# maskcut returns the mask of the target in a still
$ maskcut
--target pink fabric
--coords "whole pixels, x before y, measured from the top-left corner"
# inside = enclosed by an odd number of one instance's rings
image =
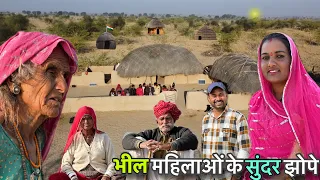
[[[62,38],[55,35],[51,35],[39,32],[24,32],[20,31],[5,42],[0,46],[0,70],[1,74],[0,79],[0,85],[16,70],[20,67],[20,65],[28,61],[30,61],[35,64],[40,65],[46,61],[49,56],[59,43],[70,58],[70,62],[69,60],[71,74],[75,74],[77,67],[77,57],[74,49],[70,42]],[[46,120],[43,125],[45,132],[46,138],[45,145],[42,151],[42,157],[44,161],[49,151],[50,146],[52,142],[54,134],[60,115],[55,118]],[[67,79],[68,88],[71,81],[72,75],[70,75]],[[67,93],[65,93],[65,97],[63,98],[63,102],[61,108],[62,110]]]
[[[254,158],[254,154],[259,154],[264,158],[270,157],[277,158],[287,158],[292,151],[293,143],[296,140],[299,144],[306,159],[311,152],[318,160],[320,157],[320,142],[318,138],[320,135],[320,125],[319,121],[320,113],[320,89],[306,71],[299,56],[298,50],[292,39],[288,36],[284,34],[290,42],[292,60],[290,68],[290,74],[285,86],[282,101],[281,103],[272,95],[271,85],[263,76],[260,64],[261,63],[260,48],[258,51],[258,72],[261,85],[261,90],[254,94],[250,101],[249,108],[249,115],[248,120],[250,131],[251,147],[250,158]],[[311,176],[307,175],[307,179],[319,179],[319,177]],[[267,136],[266,140],[261,139]],[[283,146],[278,149],[277,146]]]
[[[144,94],[143,93],[143,89],[139,87],[139,88],[136,89],[136,95],[139,96],[143,96]]]
[[[154,106],[154,115],[158,118],[163,115],[169,112],[175,121],[179,119],[179,117],[181,114],[181,112],[176,105],[176,104],[170,102],[166,102],[162,100],[160,101],[159,101],[157,105]]]
[[[121,85],[119,83],[116,88],[116,91],[122,91]]]
[[[83,106],[78,110],[74,119],[74,121],[70,129],[67,141],[64,150],[64,154],[68,149],[69,147],[72,143],[74,136],[77,132],[82,130],[80,126],[80,124],[81,120],[84,115],[90,115],[92,118],[94,122],[94,128],[96,131],[96,133],[102,133],[102,131],[100,131],[97,129],[96,120],[96,115],[94,111],[91,107],[85,106]]]

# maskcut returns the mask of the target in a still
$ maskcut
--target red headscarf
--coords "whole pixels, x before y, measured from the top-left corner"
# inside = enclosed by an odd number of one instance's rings
[[[76,114],[74,121],[70,129],[70,130],[66,144],[65,148],[64,149],[64,153],[67,151],[73,140],[74,136],[77,132],[82,130],[80,126],[80,124],[82,117],[86,115],[90,115],[92,117],[94,124],[94,126],[93,126],[97,133],[102,133],[102,131],[100,131],[97,129],[96,120],[96,115],[94,111],[91,107],[85,106],[84,106],[80,108]]]
[[[72,76],[76,72],[77,66],[77,57],[74,49],[70,42],[62,38],[55,35],[51,35],[39,32],[24,32],[20,31],[5,42],[0,46],[0,70],[1,74],[0,79],[0,85],[15,71],[25,62],[30,61],[35,64],[40,65],[44,63],[51,54],[54,49],[59,45],[60,45],[69,57],[69,62],[71,75],[67,79],[67,84],[69,88]],[[57,124],[60,117],[60,113],[56,118],[47,119],[43,124],[45,132],[45,144],[42,150],[42,157],[44,161],[49,151]],[[67,91],[63,98],[61,109],[62,109],[66,97]]]
[[[176,105],[176,104],[170,102],[166,102],[162,100],[160,101],[159,101],[157,105],[154,106],[154,115],[158,118],[163,115],[169,113],[170,113],[173,118],[175,121],[179,119],[179,117],[181,114],[181,112]]]
[[[122,89],[120,84],[118,84],[116,88],[116,91],[121,91]]]

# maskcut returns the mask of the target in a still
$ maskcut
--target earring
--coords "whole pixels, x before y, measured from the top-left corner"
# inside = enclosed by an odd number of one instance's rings
[[[20,93],[21,89],[19,85],[15,83],[14,82],[13,89],[13,94],[18,95]]]

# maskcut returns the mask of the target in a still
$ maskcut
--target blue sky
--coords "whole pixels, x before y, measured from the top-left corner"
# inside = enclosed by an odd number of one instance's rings
[[[124,12],[128,14],[148,13],[165,14],[177,14],[186,15],[190,14],[203,15],[215,15],[232,14],[242,16],[246,16],[250,8],[258,8],[261,10],[264,17],[302,16],[309,16],[320,17],[320,13],[319,9],[320,5],[320,0],[112,0],[114,1],[106,0],[0,0],[0,11],[20,12],[23,10],[40,11],[44,11],[48,12],[53,11],[67,11],[92,13],[115,12]]]

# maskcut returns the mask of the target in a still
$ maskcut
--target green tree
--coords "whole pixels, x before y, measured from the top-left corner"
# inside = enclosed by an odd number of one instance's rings
[[[122,29],[125,25],[125,21],[123,17],[119,16],[116,20],[115,18],[111,23],[111,26],[114,28],[119,28],[121,31]]]
[[[29,27],[30,26],[28,18],[20,14],[17,15],[13,14],[12,15],[6,16],[1,15],[0,18],[0,43],[4,42],[6,40],[17,32],[22,30],[23,31],[27,30]]]

